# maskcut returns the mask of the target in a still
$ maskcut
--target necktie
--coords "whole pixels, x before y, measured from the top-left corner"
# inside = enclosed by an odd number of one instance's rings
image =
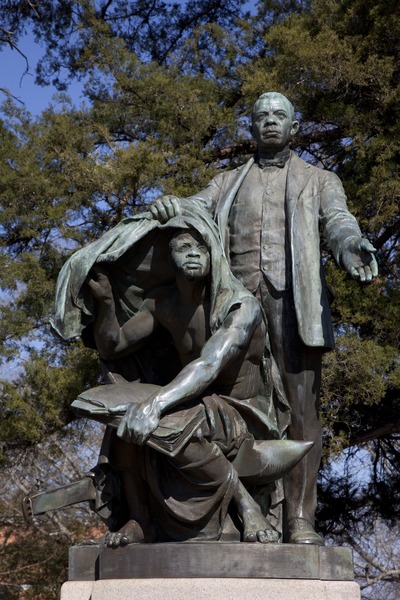
[[[259,157],[257,161],[260,168],[271,167],[276,167],[283,168],[285,165],[287,161],[288,157],[287,155],[283,156],[279,156],[274,158],[267,158]]]

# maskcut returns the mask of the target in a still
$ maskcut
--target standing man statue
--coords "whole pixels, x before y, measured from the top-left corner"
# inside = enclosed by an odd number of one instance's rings
[[[256,156],[239,168],[217,175],[204,190],[184,201],[170,196],[161,197],[151,207],[152,216],[162,222],[180,214],[181,209],[187,202],[198,203],[213,214],[219,226],[232,272],[260,301],[267,318],[272,353],[278,366],[293,416],[287,433],[290,440],[314,440],[315,447],[284,479],[285,504],[284,541],[288,543],[324,545],[324,539],[315,532],[316,487],[321,455],[321,427],[319,413],[319,396],[323,353],[333,348],[334,342],[330,311],[321,262],[320,235],[321,230],[339,265],[361,281],[370,281],[378,272],[373,246],[362,235],[356,220],[348,211],[343,186],[335,174],[310,165],[289,150],[289,142],[299,129],[292,104],[286,97],[271,91],[260,96],[253,107],[251,132],[257,144]]]

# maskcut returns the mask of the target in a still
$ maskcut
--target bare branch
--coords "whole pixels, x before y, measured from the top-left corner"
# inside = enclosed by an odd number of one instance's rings
[[[383,566],[377,561],[375,557],[368,554],[348,532],[343,532],[342,535],[344,540],[346,540],[353,548],[364,561],[375,568],[382,573],[386,572]]]
[[[8,97],[13,99],[21,104],[24,104],[22,100],[16,96],[11,93],[7,88],[0,87],[0,92],[7,96]]]
[[[50,561],[53,560],[53,556],[50,556],[44,560],[17,568],[13,568],[12,571],[8,571],[0,572],[0,577],[2,577],[26,570],[32,569],[38,566],[45,564]]]

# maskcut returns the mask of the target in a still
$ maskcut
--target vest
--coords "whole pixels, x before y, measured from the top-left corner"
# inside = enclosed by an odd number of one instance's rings
[[[288,289],[290,282],[290,262],[287,251],[289,247],[285,211],[285,200],[286,180],[288,168],[287,163],[284,168],[270,167],[261,169],[255,164],[251,168],[240,187],[229,216],[230,244],[230,259],[232,271],[248,290],[255,294],[263,274],[277,291],[282,291]]]

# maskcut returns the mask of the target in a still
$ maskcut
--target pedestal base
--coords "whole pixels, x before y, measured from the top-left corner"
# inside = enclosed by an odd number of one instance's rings
[[[127,600],[251,600],[258,598],[268,600],[360,600],[359,586],[354,582],[352,552],[347,548],[281,544],[277,545],[223,542],[187,543],[139,544],[113,550],[104,546],[76,546],[70,549],[69,581],[62,586],[61,600],[108,600],[116,598]]]
[[[169,579],[157,579],[113,580],[90,582],[67,582],[62,586],[61,600],[109,600],[115,598],[122,598],[126,600],[189,600],[253,600],[258,597],[267,600],[326,600],[360,600],[360,588],[355,582],[347,581],[334,581],[262,579],[211,578]]]
[[[339,547],[321,547],[312,545],[269,544],[230,542],[187,542],[181,543],[146,544],[133,544],[123,548],[112,549],[104,546],[75,546],[70,549],[69,566],[69,580],[77,581],[126,579],[209,578],[257,578],[330,580],[345,581],[354,579],[352,553],[349,548]]]

